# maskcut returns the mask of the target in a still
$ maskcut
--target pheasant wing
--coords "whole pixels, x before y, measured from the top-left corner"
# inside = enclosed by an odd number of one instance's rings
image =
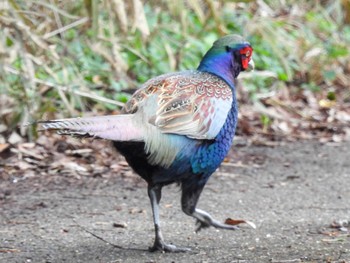
[[[163,133],[169,133],[183,135],[191,138],[200,139],[214,139],[221,129],[225,122],[228,113],[232,106],[232,91],[228,84],[218,77],[210,73],[193,71],[180,72],[182,73],[164,75],[146,83],[143,88],[137,92],[129,102],[125,109],[127,113],[136,112],[139,107],[143,107],[143,112],[147,112],[148,117],[147,121],[157,127]],[[156,103],[151,105],[146,101],[151,101],[156,95]]]

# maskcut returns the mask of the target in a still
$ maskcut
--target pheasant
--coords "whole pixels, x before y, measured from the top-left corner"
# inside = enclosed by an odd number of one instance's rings
[[[155,232],[154,245],[148,249],[152,251],[181,252],[189,249],[165,243],[160,227],[159,209],[162,187],[169,184],[178,183],[181,188],[181,206],[184,213],[197,219],[198,230],[212,226],[216,228],[233,230],[238,227],[228,224],[219,222],[206,212],[196,208],[200,195],[211,174],[215,171],[224,159],[231,146],[235,132],[238,112],[235,91],[234,80],[242,71],[254,68],[251,45],[238,35],[227,35],[217,40],[202,59],[197,69],[161,75],[145,82],[140,89],[136,91],[122,110],[122,114],[118,115],[87,117],[42,121],[38,122],[40,130],[54,130],[60,134],[87,137],[85,136],[111,140],[116,148],[125,158],[134,171],[140,175],[148,184],[148,195],[151,203]]]

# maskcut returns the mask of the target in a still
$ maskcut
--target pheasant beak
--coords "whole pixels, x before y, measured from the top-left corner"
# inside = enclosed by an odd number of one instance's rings
[[[248,64],[247,72],[248,71],[253,71],[255,67],[255,64],[252,58],[251,58]]]

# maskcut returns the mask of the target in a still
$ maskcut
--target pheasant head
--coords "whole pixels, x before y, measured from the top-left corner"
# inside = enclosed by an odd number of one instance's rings
[[[249,70],[254,68],[254,63],[252,57],[253,49],[250,44],[242,37],[238,35],[227,35],[215,41],[211,49],[206,53],[201,62],[198,68],[199,71],[209,72],[218,76],[224,79],[231,87],[233,84],[233,80],[238,76],[241,71]]]

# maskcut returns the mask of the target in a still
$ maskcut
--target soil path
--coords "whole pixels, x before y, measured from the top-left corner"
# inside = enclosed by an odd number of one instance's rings
[[[210,179],[200,199],[199,207],[209,212],[216,218],[223,221],[228,217],[253,221],[258,226],[256,230],[242,225],[238,231],[227,231],[212,229],[206,229],[196,234],[194,220],[181,212],[179,201],[179,190],[175,185],[164,188],[161,206],[161,219],[163,231],[166,241],[191,248],[191,252],[174,254],[150,253],[146,250],[153,240],[153,229],[150,206],[144,183],[140,182],[137,177],[108,179],[101,177],[91,180],[79,179],[80,184],[70,184],[44,188],[39,188],[25,181],[18,182],[10,194],[3,197],[0,203],[0,262],[100,262],[104,263],[129,262],[350,262],[350,144],[324,145],[314,142],[303,142],[270,147],[237,147],[231,154],[230,162],[225,163]],[[118,248],[110,244],[124,247]]]

